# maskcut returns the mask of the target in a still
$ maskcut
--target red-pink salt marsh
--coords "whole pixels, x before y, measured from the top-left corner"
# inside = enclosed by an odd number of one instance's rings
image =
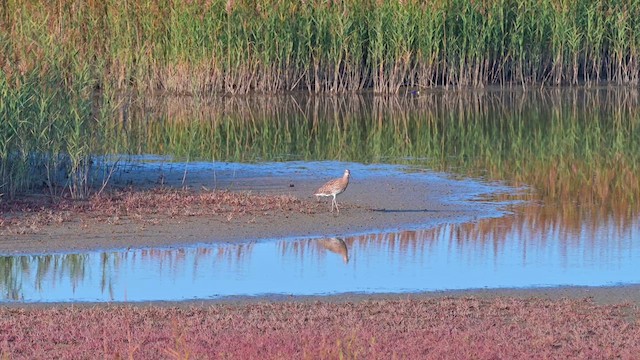
[[[127,305],[73,306],[63,305],[0,308],[0,357],[12,359],[64,358],[69,359],[107,358],[156,359],[161,358],[298,359],[344,358],[383,359],[401,358],[414,359],[500,359],[533,358],[635,359],[640,353],[640,329],[638,307],[629,304],[599,305],[589,300],[565,299],[557,300],[535,299],[498,298],[446,298],[386,300],[249,303],[240,305],[214,304],[195,306]]]

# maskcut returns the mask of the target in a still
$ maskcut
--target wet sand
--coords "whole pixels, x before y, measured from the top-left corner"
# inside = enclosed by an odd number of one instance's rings
[[[428,228],[439,224],[467,222],[491,216],[500,216],[496,205],[477,201],[450,201],[466,192],[473,191],[467,183],[450,180],[440,179],[432,183],[406,178],[369,177],[364,179],[352,180],[346,192],[337,197],[341,212],[330,212],[331,197],[317,199],[311,195],[328,177],[318,179],[304,178],[300,180],[290,176],[270,176],[234,179],[233,184],[222,180],[217,183],[218,188],[260,195],[289,195],[308,203],[315,208],[315,212],[310,214],[291,211],[275,211],[259,212],[237,216],[218,214],[207,216],[153,216],[145,218],[119,217],[92,218],[90,214],[58,224],[48,225],[22,235],[0,235],[0,253],[30,253],[69,252],[87,250],[152,247],[222,242],[236,242],[288,238],[325,237],[376,233],[386,231]],[[191,187],[196,190],[206,185],[192,174]],[[179,180],[175,178],[169,186],[178,186]]]

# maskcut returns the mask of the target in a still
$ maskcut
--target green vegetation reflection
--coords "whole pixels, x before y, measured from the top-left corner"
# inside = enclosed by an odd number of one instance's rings
[[[88,254],[63,254],[59,255],[8,256],[0,256],[0,290],[4,299],[16,301],[22,300],[23,286],[32,287],[38,291],[49,287],[51,283],[60,282],[69,282],[71,288],[75,289],[79,283],[84,282],[86,275]],[[33,277],[33,283],[30,282]]]

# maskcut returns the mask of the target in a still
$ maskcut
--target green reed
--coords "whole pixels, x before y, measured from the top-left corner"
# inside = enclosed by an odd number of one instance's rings
[[[79,78],[72,82],[62,77],[49,77],[45,79],[35,76],[24,77],[18,85],[8,85],[9,80],[4,73],[0,73],[0,161],[0,193],[7,197],[13,197],[17,194],[44,188],[52,195],[57,195],[62,189],[67,189],[75,199],[85,197],[89,191],[89,173],[91,152],[97,139],[92,133],[95,119],[91,83],[88,79]]]
[[[637,84],[640,70],[637,60],[640,36],[640,1],[487,0],[483,1],[465,0],[358,0],[339,2],[315,0],[296,2],[273,0],[152,1],[148,0],[124,0],[90,1],[63,0],[55,2],[5,1],[0,9],[0,66],[13,84],[27,73],[36,72],[40,77],[52,71],[62,71],[71,79],[78,75],[71,63],[81,63],[91,68],[92,80],[115,89],[148,92],[163,90],[182,93],[268,93],[295,90],[314,92],[351,92],[370,89],[378,93],[398,93],[402,87],[427,87],[437,85],[555,85],[609,81],[619,84]]]

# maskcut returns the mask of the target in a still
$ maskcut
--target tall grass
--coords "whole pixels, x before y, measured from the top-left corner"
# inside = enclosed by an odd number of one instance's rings
[[[96,146],[92,143],[98,139],[92,134],[94,118],[91,80],[79,78],[71,83],[66,79],[59,77],[48,77],[44,79],[36,76],[25,76],[18,85],[10,85],[6,73],[0,73],[0,163],[0,192],[7,197],[14,197],[17,193],[30,192],[44,187],[53,196],[66,188],[74,198],[81,198],[87,195],[89,188],[89,174],[91,150]]]
[[[122,0],[92,1],[60,0],[55,2],[33,1],[5,1],[0,9],[0,65],[12,84],[31,71],[42,75],[56,70],[74,79],[77,69],[67,64],[83,64],[91,69],[92,80],[117,89],[144,92],[160,90],[202,94],[221,93],[240,94],[252,92],[268,93],[293,90],[338,93],[370,89],[378,93],[398,93],[402,87],[425,87],[438,85],[483,86],[490,84],[513,85],[558,85],[607,81],[619,84],[637,84],[640,72],[638,57],[640,34],[640,1],[485,0],[384,0],[322,1],[239,0],[179,1]]]

